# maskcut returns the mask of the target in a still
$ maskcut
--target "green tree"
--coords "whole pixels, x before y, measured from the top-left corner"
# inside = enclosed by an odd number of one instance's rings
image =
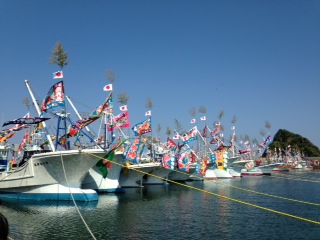
[[[26,106],[29,112],[30,110],[31,104],[29,99],[28,99],[26,96],[22,102],[25,106],[26,104]]]
[[[195,107],[193,107],[189,109],[189,114],[193,117],[197,116],[196,115],[196,111]]]
[[[202,106],[200,106],[198,110],[198,112],[205,115],[207,111],[206,107]]]
[[[115,73],[112,69],[110,69],[106,71],[104,75],[107,80],[111,83],[114,83],[117,79],[117,77]]]
[[[153,106],[154,107],[153,103],[152,98],[148,97],[146,100],[146,102],[145,107],[150,110],[152,110]]]
[[[176,127],[177,132],[181,135],[182,135],[186,132],[183,127],[181,123],[176,119],[174,119],[175,129]]]
[[[127,96],[125,92],[121,92],[123,93],[119,93],[117,97],[119,103],[127,105],[125,104],[127,104],[129,100],[129,96]]]
[[[57,65],[62,69],[69,64],[68,59],[68,52],[65,52],[61,42],[58,42],[55,46],[53,50],[51,50],[52,54],[52,56],[53,57],[49,58],[49,64],[53,64]]]
[[[166,134],[169,138],[172,133],[172,131],[168,126],[166,130]]]

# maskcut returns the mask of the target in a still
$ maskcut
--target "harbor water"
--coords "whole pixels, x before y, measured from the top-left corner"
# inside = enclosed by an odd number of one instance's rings
[[[71,202],[36,202],[9,200],[1,199],[0,211],[8,218],[10,226],[10,237],[16,240],[24,239],[41,240],[46,239],[59,240],[64,239],[73,240],[104,239],[108,240],[125,239],[157,239],[161,240],[176,239],[279,239],[320,239],[320,171],[295,170],[288,172],[274,173],[270,176],[252,176],[233,179],[187,182],[183,184],[175,184],[147,186],[143,188],[127,188],[125,193],[115,194],[101,194],[97,202],[81,203],[77,202],[76,206]]]

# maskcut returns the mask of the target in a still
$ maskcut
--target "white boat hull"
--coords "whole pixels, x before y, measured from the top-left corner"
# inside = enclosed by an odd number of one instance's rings
[[[229,179],[234,177],[229,173],[228,168],[227,170],[215,169],[213,171],[218,179]],[[209,168],[207,171],[207,173],[209,169],[210,170]]]
[[[170,180],[179,182],[183,182],[191,179],[193,174],[197,176],[196,172],[196,168],[194,164],[193,166],[190,167],[189,172],[185,172],[177,170],[173,170],[169,173],[168,178]]]
[[[125,188],[136,187],[141,187],[145,185],[162,185],[167,183],[168,175],[171,171],[172,170],[162,167],[160,163],[142,163],[144,164],[140,164],[130,165],[122,169],[122,171],[120,175],[120,182],[121,186]]]
[[[124,192],[124,190],[121,186],[119,182],[120,174],[124,161],[123,153],[117,152],[114,157],[112,161],[112,162],[116,162],[113,164],[110,165],[112,166],[108,169],[108,173],[106,178],[103,178],[103,177],[99,169],[95,166],[94,166],[89,170],[84,179],[82,182],[81,188],[84,189],[92,189],[100,193],[120,193]],[[117,163],[121,164],[120,165],[116,164]]]
[[[69,189],[69,196],[72,192],[76,193],[73,196],[80,201],[94,201],[98,199],[98,197],[95,191],[79,191],[82,181],[89,169],[99,161],[99,157],[104,156],[106,152],[100,149],[88,149],[84,150],[73,150],[52,152],[35,154],[21,167],[18,168],[11,172],[0,172],[0,197],[7,198],[5,197],[22,199],[47,200],[69,200],[71,199],[63,188]]]

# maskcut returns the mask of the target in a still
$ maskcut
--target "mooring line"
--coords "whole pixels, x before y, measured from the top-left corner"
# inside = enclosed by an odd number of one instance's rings
[[[301,217],[286,213],[271,209],[253,204],[239,200],[235,199],[225,196],[211,192],[191,186],[187,185],[171,180],[164,178],[148,173],[142,171],[137,169],[132,168],[130,169],[139,172],[143,174],[146,174],[153,177],[161,179],[165,181],[169,182],[185,187],[195,190],[212,195],[217,197],[226,199],[235,202],[243,204],[249,206],[259,209],[274,213],[303,221],[315,224],[320,225],[320,222]],[[120,166],[125,167],[125,165],[115,162],[111,161],[112,163]],[[88,154],[96,157],[100,159],[104,159],[99,156],[90,153],[86,153]],[[105,159],[107,162],[108,160]]]
[[[68,188],[74,205],[76,210],[85,226],[87,230],[90,234],[93,239],[96,240],[95,236],[94,235],[86,222],[81,213],[75,200],[72,192],[70,188],[69,183],[65,169],[62,155],[62,153],[60,150],[60,154],[61,162],[64,174],[67,185]]]

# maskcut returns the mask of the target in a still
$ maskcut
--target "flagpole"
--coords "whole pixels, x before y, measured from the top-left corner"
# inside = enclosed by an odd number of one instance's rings
[[[39,116],[39,117],[41,116],[41,112],[38,104],[34,96],[30,86],[28,80],[25,80],[25,83],[31,97],[34,105]],[[52,151],[54,152],[55,150],[54,144],[53,143],[51,137],[48,132],[45,121],[43,121],[43,128],[44,128],[46,133],[47,139],[48,140]]]
[[[213,152],[209,146],[208,145],[207,141],[203,138],[198,129],[197,130],[197,131],[201,138],[204,142],[205,143],[205,147],[209,149],[211,154],[212,152],[213,154]]]
[[[80,120],[81,120],[83,119],[72,102],[69,96],[66,96],[67,99],[73,109]],[[86,130],[88,131],[92,138],[93,137],[94,137],[90,130],[88,126],[85,126]]]
[[[184,143],[191,151],[196,157],[198,160],[201,158],[196,155],[196,154],[187,143]],[[183,139],[179,133],[174,129],[174,131],[176,134],[176,136],[177,134],[182,141]]]

